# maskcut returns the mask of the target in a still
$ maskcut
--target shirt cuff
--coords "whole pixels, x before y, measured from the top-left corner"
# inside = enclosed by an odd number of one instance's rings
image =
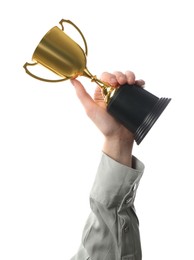
[[[113,207],[118,206],[126,195],[132,188],[137,187],[144,171],[144,167],[143,163],[133,156],[132,161],[133,169],[116,161],[111,158],[103,153],[97,172],[96,176],[90,195],[91,198],[102,204],[107,207]]]

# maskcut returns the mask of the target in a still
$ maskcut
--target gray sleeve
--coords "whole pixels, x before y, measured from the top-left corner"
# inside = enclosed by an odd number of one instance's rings
[[[78,252],[71,260],[120,260],[141,260],[141,248],[139,230],[139,222],[135,212],[134,203],[137,188],[142,175],[143,174],[144,166],[139,160],[133,157],[133,164],[132,169],[115,161],[103,153],[90,195],[91,212],[85,226],[82,237],[82,243]]]

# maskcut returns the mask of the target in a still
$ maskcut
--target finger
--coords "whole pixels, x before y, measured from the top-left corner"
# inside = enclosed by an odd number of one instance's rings
[[[90,111],[95,107],[96,107],[96,104],[92,98],[86,91],[82,84],[77,80],[75,79],[71,79],[73,80],[70,80],[73,86],[75,87],[76,93],[78,97],[78,98],[82,104],[85,109],[87,113],[88,115]]]
[[[130,84],[134,84],[135,82],[135,74],[131,71],[126,71],[125,76],[126,74],[127,79],[127,83]]]
[[[102,73],[101,78],[101,80],[108,83],[113,86],[119,85],[118,84],[118,82],[115,75],[107,72],[103,72],[105,73]]]
[[[94,100],[97,101],[104,101],[101,88],[98,86],[97,86],[94,93]]]
[[[123,85],[123,84],[127,83],[127,76],[123,73],[119,71],[115,71],[114,74],[115,75],[117,80],[119,84],[119,85]]]
[[[145,87],[145,81],[141,79],[140,80],[136,80],[135,83],[137,85],[141,87]]]

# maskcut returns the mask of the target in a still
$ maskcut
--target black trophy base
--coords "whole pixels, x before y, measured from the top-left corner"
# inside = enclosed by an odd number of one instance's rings
[[[118,89],[113,96],[107,106],[107,111],[129,130],[134,134],[134,138],[137,144],[139,145],[149,131],[162,113],[171,100],[170,98],[159,98],[142,88],[138,86],[125,84]]]

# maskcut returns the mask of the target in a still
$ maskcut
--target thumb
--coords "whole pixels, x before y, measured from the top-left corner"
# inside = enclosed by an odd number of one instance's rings
[[[79,81],[75,79],[72,79],[70,80],[75,89],[77,96],[81,103],[85,109],[87,113],[91,112],[91,110],[97,106],[93,99],[92,98],[86,91],[83,85]]]

